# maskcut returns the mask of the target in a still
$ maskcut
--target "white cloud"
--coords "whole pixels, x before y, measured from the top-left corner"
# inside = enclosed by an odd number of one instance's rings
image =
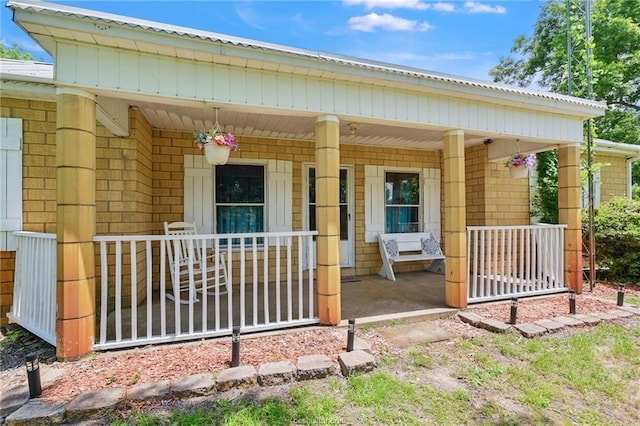
[[[445,12],[450,13],[455,11],[455,5],[451,3],[447,3],[439,2],[432,6],[432,9],[441,12]]]
[[[505,7],[499,5],[493,6],[481,3],[477,3],[472,1],[468,1],[464,3],[464,12],[472,14],[488,13],[499,14],[505,14],[507,11]]]
[[[260,24],[261,19],[258,13],[253,8],[248,5],[244,4],[245,5],[236,6],[235,10],[241,20],[246,24],[254,28],[261,30],[265,28]]]
[[[421,0],[344,0],[343,3],[347,5],[365,5],[366,9],[380,8],[384,8],[391,9],[398,8],[413,9],[424,10],[430,7],[425,3]]]
[[[367,15],[350,18],[348,22],[350,29],[355,31],[372,32],[377,28],[378,28],[388,31],[427,31],[433,27],[427,22],[419,22],[415,20],[410,20],[394,16],[386,13],[379,15],[376,13],[371,13]]]

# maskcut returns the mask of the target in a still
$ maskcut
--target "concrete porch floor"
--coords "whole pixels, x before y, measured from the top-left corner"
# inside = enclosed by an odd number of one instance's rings
[[[445,301],[445,282],[444,275],[425,271],[396,273],[397,282],[391,281],[379,275],[370,275],[357,277],[361,281],[353,282],[343,282],[341,286],[342,298],[342,319],[354,318],[356,319],[384,316],[426,310],[447,308]]]

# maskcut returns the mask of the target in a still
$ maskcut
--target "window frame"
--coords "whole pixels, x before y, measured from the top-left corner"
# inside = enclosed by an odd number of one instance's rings
[[[216,234],[217,233],[218,225],[217,208],[220,206],[238,206],[242,207],[261,206],[263,211],[262,224],[263,231],[258,231],[261,232],[268,232],[268,226],[269,222],[268,217],[268,204],[269,200],[268,187],[268,164],[264,161],[238,160],[229,161],[223,166],[257,166],[262,167],[263,191],[263,203],[218,203],[216,191],[217,185],[217,166],[212,166],[212,177],[213,181],[212,190],[212,202],[213,228]],[[240,243],[233,242],[232,247],[239,247]],[[226,234],[233,234],[239,232],[229,232]],[[261,246],[265,243],[262,242],[257,245]],[[248,231],[248,233],[258,232],[257,231]]]
[[[423,180],[424,180],[423,169],[417,168],[389,167],[383,167],[383,196],[384,228],[384,233],[400,233],[423,232],[424,223],[422,219],[424,210],[424,193]],[[418,183],[418,204],[387,204],[386,192],[387,190],[387,173],[400,173],[413,174],[417,175]],[[418,227],[417,231],[397,232],[390,232],[387,228],[387,208],[392,206],[405,207],[417,207],[417,223]]]

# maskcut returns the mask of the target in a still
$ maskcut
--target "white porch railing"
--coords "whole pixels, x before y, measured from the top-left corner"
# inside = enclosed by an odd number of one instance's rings
[[[493,227],[473,226],[467,227],[467,257],[469,276],[468,287],[469,303],[481,302],[523,296],[545,294],[566,291],[563,278],[564,258],[564,229],[567,225],[543,225]]]
[[[315,304],[314,270],[303,270],[303,259],[305,255],[309,265],[314,257],[312,239],[318,231],[246,234],[157,236],[98,236],[93,239],[98,243],[99,262],[97,266],[100,300],[98,317],[99,329],[94,349],[106,349],[227,335],[232,335],[233,325],[240,326],[242,333],[318,323]],[[165,241],[186,240],[187,244],[199,245],[203,249],[224,254],[231,292],[223,295],[219,286],[208,292],[192,294],[181,303],[175,303],[168,295],[180,300],[177,290],[169,290],[171,282]],[[188,287],[200,288],[192,274],[189,278],[195,284]]]
[[[8,318],[51,344],[56,346],[56,234],[50,234],[20,231],[14,233],[17,241],[12,311],[7,314]]]

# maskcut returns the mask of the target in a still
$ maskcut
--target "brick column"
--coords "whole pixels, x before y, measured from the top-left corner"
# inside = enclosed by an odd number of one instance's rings
[[[316,161],[316,213],[318,233],[317,240],[317,279],[318,311],[321,325],[336,325],[341,321],[340,245],[339,186],[339,119],[334,115],[318,116],[316,123],[316,149],[315,153]]]
[[[59,88],[57,94],[56,164],[57,170],[56,186],[57,198],[57,322],[56,326],[57,340],[57,357],[62,360],[72,360],[91,352],[94,340],[95,318],[95,267],[93,239],[96,227],[95,189],[96,181],[96,110],[95,99],[93,95],[75,89]]]
[[[467,306],[467,264],[466,255],[467,251],[466,232],[465,166],[464,132],[460,130],[451,130],[444,133],[443,140],[444,180],[444,242],[446,261],[445,271],[446,301],[448,306],[462,308]]]
[[[559,222],[567,225],[564,242],[564,272],[565,284],[578,293],[582,293],[583,288],[582,271],[582,245],[581,212],[582,201],[581,190],[580,162],[581,150],[579,144],[558,149],[558,194]]]

